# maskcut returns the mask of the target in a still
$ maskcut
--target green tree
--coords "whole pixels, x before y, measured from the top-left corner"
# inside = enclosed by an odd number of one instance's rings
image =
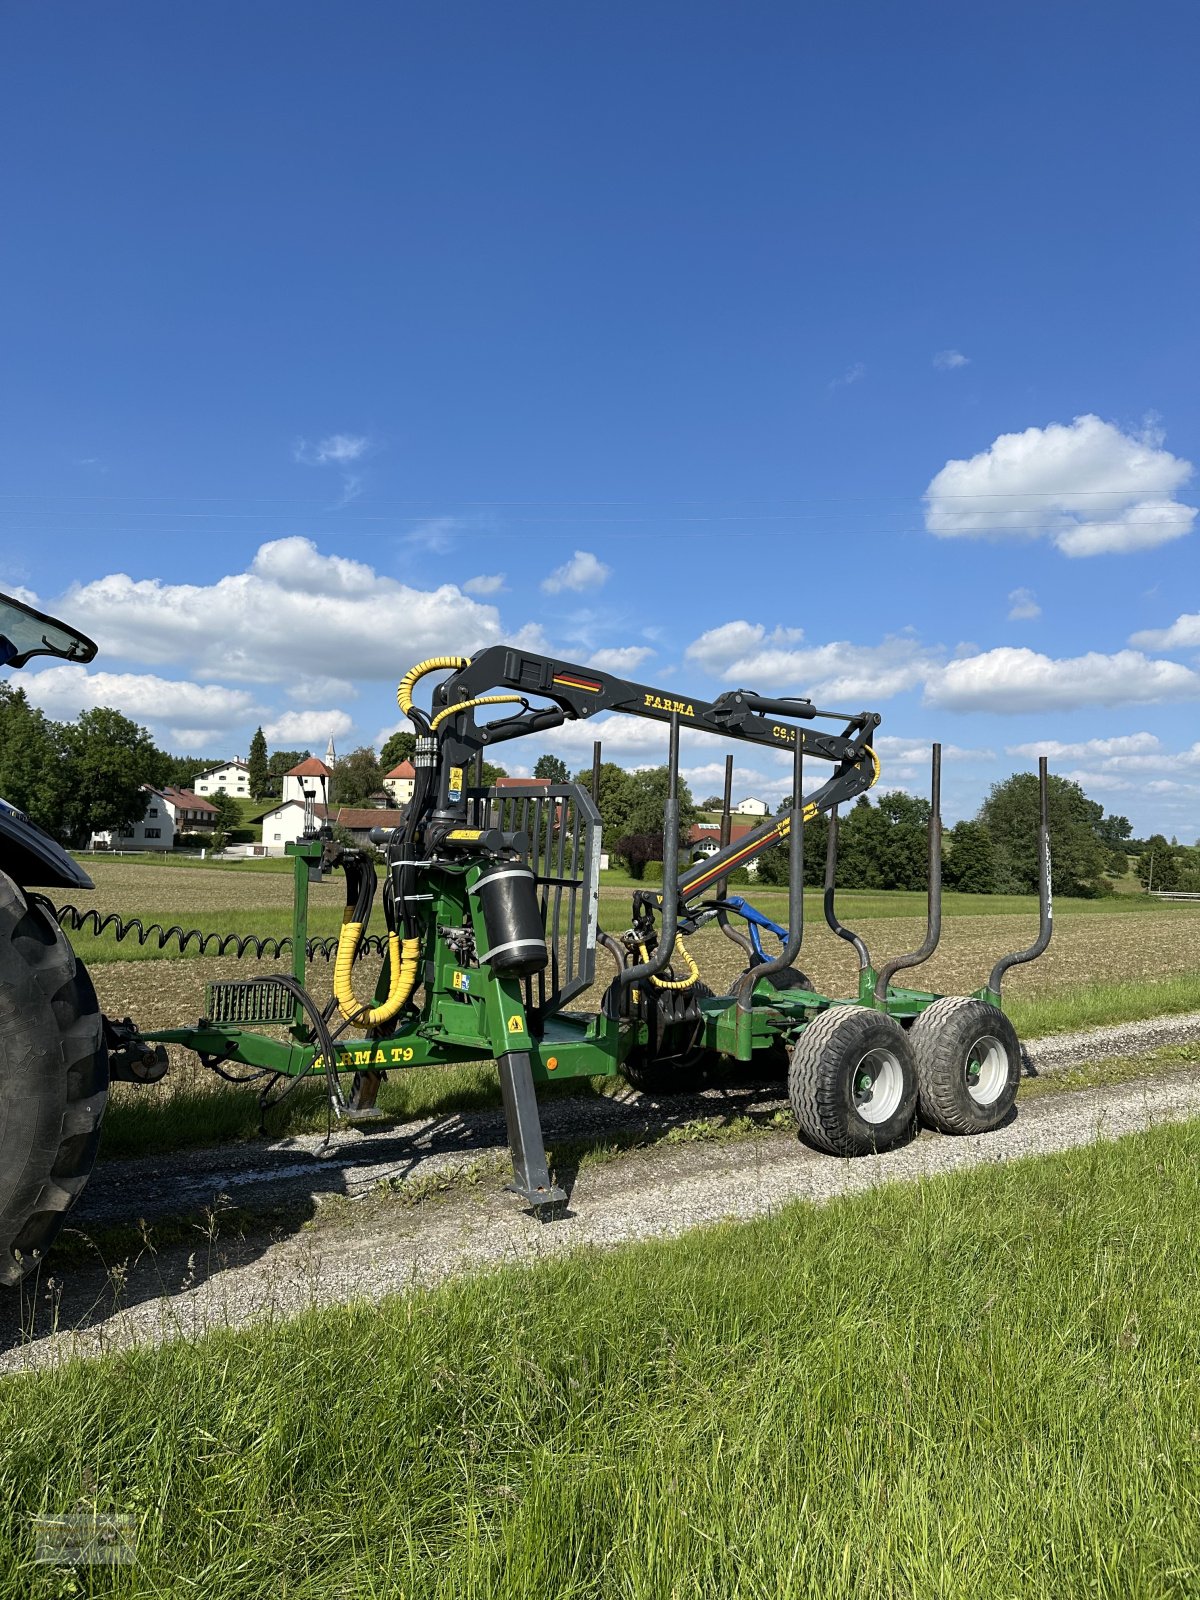
[[[411,761],[415,752],[416,737],[413,732],[406,730],[397,730],[384,743],[378,760],[382,771],[385,775],[405,760]]]
[[[647,860],[662,859],[663,821],[669,783],[668,768],[664,766],[626,774],[625,825],[612,848],[626,859],[631,875],[640,878]],[[687,831],[696,818],[696,809],[686,782],[681,777],[678,790],[681,848],[686,840]],[[646,840],[658,840],[658,854],[652,854]],[[601,793],[604,788],[602,771]]]
[[[379,760],[373,747],[364,746],[357,748],[335,762],[331,782],[332,802],[342,806],[359,806],[383,786]]]
[[[614,762],[601,762],[599,794],[597,804],[601,818],[603,839],[608,843],[608,848],[615,853],[615,839],[629,832],[630,790],[631,775]],[[574,781],[591,791],[592,770],[589,766],[576,773]],[[657,831],[661,832],[661,815]]]
[[[1147,839],[1137,862],[1137,876],[1144,887],[1166,890],[1179,888],[1180,876],[1180,852],[1160,834],[1156,834]]]
[[[102,707],[84,711],[75,722],[65,727],[64,745],[70,776],[63,816],[68,836],[85,843],[89,833],[110,830],[127,831],[145,815],[146,803],[142,785],[160,782],[161,756],[147,731],[111,708]]]
[[[268,795],[276,798],[282,794],[282,780],[285,773],[308,758],[311,753],[307,750],[278,750],[271,754],[268,761]]]
[[[822,886],[824,881],[829,825],[827,814],[821,814],[805,822],[803,839],[804,883],[810,886]],[[770,846],[757,857],[756,883],[768,886],[787,886],[790,881],[790,845],[786,839],[777,845]],[[790,809],[790,799],[782,805],[782,810]]]
[[[920,889],[927,885],[929,801],[896,790],[882,793],[873,806],[864,794],[840,824],[836,884],[843,887],[882,889]]]
[[[248,773],[251,796],[258,799],[268,797],[269,771],[267,744],[261,725],[256,730],[250,743],[248,755]]]
[[[1055,894],[1088,897],[1096,893],[1106,865],[1106,853],[1096,831],[1103,818],[1103,807],[1087,798],[1078,783],[1051,774],[1048,783],[1048,814],[1051,840],[1052,886]],[[1035,893],[1038,879],[1039,790],[1037,777],[1031,773],[1019,773],[992,787],[976,819],[986,825],[995,849],[997,889],[1002,892]]]
[[[30,705],[23,690],[0,682],[0,794],[54,836],[65,837],[68,776],[63,762],[64,730]]]
[[[569,782],[570,775],[567,764],[560,758],[552,754],[544,753],[538,759],[533,768],[533,777],[556,784]]]
[[[236,799],[228,795],[223,788],[207,797],[216,812],[213,828],[207,839],[207,845],[214,854],[223,851],[234,829],[241,824],[241,811]]]
[[[989,894],[995,892],[995,853],[990,833],[982,823],[972,820],[961,820],[946,835],[943,875],[946,886],[964,893]]]
[[[1109,814],[1101,817],[1094,830],[1099,840],[1111,850],[1124,850],[1132,834],[1132,826],[1128,818],[1118,815]]]

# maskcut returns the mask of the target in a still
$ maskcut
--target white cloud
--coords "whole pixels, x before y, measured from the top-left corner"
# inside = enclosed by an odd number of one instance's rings
[[[602,649],[597,651],[590,656],[587,664],[617,675],[622,675],[633,671],[654,656],[655,652],[652,648],[640,646],[627,646]]]
[[[1037,619],[1041,614],[1041,608],[1032,589],[1020,587],[1009,592],[1008,598],[1010,605],[1008,620],[1013,621]]]
[[[58,612],[92,635],[105,653],[150,665],[186,662],[195,676],[275,684],[322,676],[386,681],[396,679],[415,661],[434,654],[467,654],[510,637],[494,607],[473,601],[452,583],[424,591],[375,572],[369,565],[349,558],[322,554],[311,540],[294,536],[262,544],[248,570],[206,585],[170,584],[157,579],[137,580],[121,572],[73,587],[57,602]]]
[[[861,646],[845,641],[798,648],[803,630],[776,628],[770,635],[762,625],[739,620],[707,631],[688,647],[686,657],[717,677],[749,687],[785,687],[795,694],[826,700],[883,699],[921,684],[935,660],[914,637],[894,636],[875,646]]]
[[[338,709],[286,711],[263,725],[263,732],[269,743],[286,746],[292,744],[311,746],[326,743],[329,738],[343,739],[353,728],[353,719],[346,713]]]
[[[831,381],[828,386],[831,391],[842,387],[850,386],[860,381],[864,376],[866,371],[865,364],[859,361],[848,367],[841,376]]]
[[[479,575],[466,580],[462,587],[466,593],[482,597],[493,595],[504,591],[506,578],[506,574],[500,573],[491,575]]]
[[[933,364],[936,369],[946,371],[958,369],[970,364],[970,358],[966,356],[956,349],[948,349],[937,352],[933,358]]]
[[[459,533],[463,530],[465,524],[458,518],[443,515],[425,520],[413,527],[405,536],[405,543],[433,554],[446,554],[453,546]]]
[[[541,587],[545,592],[553,594],[566,590],[581,591],[600,587],[610,575],[611,569],[603,563],[591,552],[576,550],[570,560],[555,570],[542,581]]]
[[[1158,702],[1200,698],[1200,674],[1178,663],[1152,660],[1140,652],[1126,649],[1111,655],[1093,652],[1074,658],[1053,658],[1026,648],[1002,647],[948,663],[929,675],[926,685],[926,703],[952,710],[1011,713],[1050,710],[1068,710],[1087,705],[1111,705]]]
[[[110,706],[136,722],[162,729],[181,742],[221,736],[255,717],[260,712],[250,691],[180,680],[169,680],[155,675],[89,671],[81,665],[64,664],[26,673],[22,686],[31,701],[56,720],[72,720],[83,710]]]
[[[1007,754],[1034,757],[1043,754],[1054,760],[1086,760],[1094,758],[1118,758],[1144,755],[1162,750],[1161,740],[1150,732],[1139,732],[1133,734],[1099,738],[1078,742],[1041,741],[1004,747]]]
[[[302,705],[311,706],[339,698],[355,698],[359,692],[354,684],[346,679],[329,676],[303,676],[290,681],[285,690],[288,698]]]
[[[1129,435],[1095,415],[1082,415],[1068,425],[1056,424],[999,436],[988,449],[967,460],[951,460],[931,481],[924,496],[926,529],[939,537],[1049,537],[1066,555],[1083,556],[1151,548],[1189,533],[1198,511],[1173,499],[1174,493],[1192,476],[1193,466],[1163,448],[1159,434]]]
[[[294,460],[307,465],[333,465],[345,466],[362,458],[370,447],[371,442],[368,436],[334,433],[311,445],[304,439],[299,439],[293,448]]]
[[[1154,650],[1162,650],[1174,648],[1200,648],[1200,613],[1180,614],[1168,628],[1156,630],[1143,630],[1132,635],[1130,641],[1131,645]]]

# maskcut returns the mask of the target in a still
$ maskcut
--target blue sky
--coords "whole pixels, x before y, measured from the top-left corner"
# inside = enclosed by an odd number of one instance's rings
[[[516,638],[694,695],[742,685],[883,713],[884,782],[920,787],[930,738],[947,745],[946,817],[973,813],[988,784],[1046,751],[1109,808],[1191,841],[1200,833],[1200,474],[1197,52],[1200,22],[1188,4],[831,5],[130,4],[7,7],[0,60],[5,222],[0,250],[0,577],[94,632],[103,650],[92,670],[49,665],[21,680],[51,715],[113,702],[178,751],[241,754],[260,720],[278,744],[351,747],[395,726],[394,680],[418,656]],[[659,759],[661,730],[626,719],[605,731],[606,750],[631,765]],[[787,778],[768,758],[739,759],[738,790],[777,798]],[[712,790],[724,751],[712,742],[684,747],[695,789]],[[592,725],[557,746],[582,763]]]

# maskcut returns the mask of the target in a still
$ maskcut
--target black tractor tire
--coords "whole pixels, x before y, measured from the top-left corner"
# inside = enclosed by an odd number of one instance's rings
[[[99,1004],[90,977],[46,906],[0,872],[0,1284],[13,1286],[40,1263],[87,1181],[95,1159],[108,1089],[108,1059]]]
[[[1020,1044],[1013,1025],[1000,1009],[977,998],[948,997],[937,1000],[915,1020],[909,1032],[917,1070],[920,1117],[927,1126],[948,1134],[965,1135],[989,1132],[1004,1122],[1015,1104],[1022,1068]]]
[[[602,1010],[608,1015],[619,1015],[618,1007],[624,1007],[624,1014],[646,1022],[651,1036],[648,1044],[635,1047],[621,1065],[622,1074],[632,1087],[649,1094],[692,1092],[703,1085],[714,1060],[713,1054],[697,1042],[699,1001],[712,997],[713,991],[700,980],[686,990],[662,989],[645,981],[635,986],[636,1000],[614,980],[602,999]],[[670,967],[663,976],[671,977]]]
[[[789,1099],[801,1133],[816,1147],[835,1155],[854,1156],[882,1152],[909,1138],[916,1128],[918,1089],[914,1057],[905,1030],[890,1016],[864,1007],[849,1005],[829,1008],[804,1029],[793,1047],[788,1077]]]

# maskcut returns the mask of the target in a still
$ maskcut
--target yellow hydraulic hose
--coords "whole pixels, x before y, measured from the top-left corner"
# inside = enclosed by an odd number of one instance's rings
[[[505,694],[478,697],[445,708],[435,715],[430,724],[430,732],[435,731],[441,722],[461,711],[477,706],[502,703],[526,704],[521,696]]]
[[[412,667],[400,681],[397,690],[397,701],[400,708],[407,716],[413,710],[412,691],[419,679],[428,673],[437,670],[458,670],[468,665],[468,658],[457,656],[441,656],[427,659]]]
[[[377,1027],[393,1019],[410,999],[416,984],[419,967],[420,940],[416,938],[401,941],[395,932],[388,933],[389,989],[387,997],[379,1006],[370,1009],[359,1002],[354,993],[352,976],[354,960],[363,931],[363,924],[346,920],[338,945],[334,973],[334,993],[343,1016],[347,1021],[368,1027]]]
[[[700,975],[698,966],[687,949],[682,936],[677,934],[672,960],[681,959],[688,967],[688,976],[683,979],[665,979],[657,975],[651,977],[651,983],[658,988],[674,990],[684,990],[693,986],[699,979]],[[649,958],[646,946],[642,943],[639,947],[639,956],[644,963]]]

